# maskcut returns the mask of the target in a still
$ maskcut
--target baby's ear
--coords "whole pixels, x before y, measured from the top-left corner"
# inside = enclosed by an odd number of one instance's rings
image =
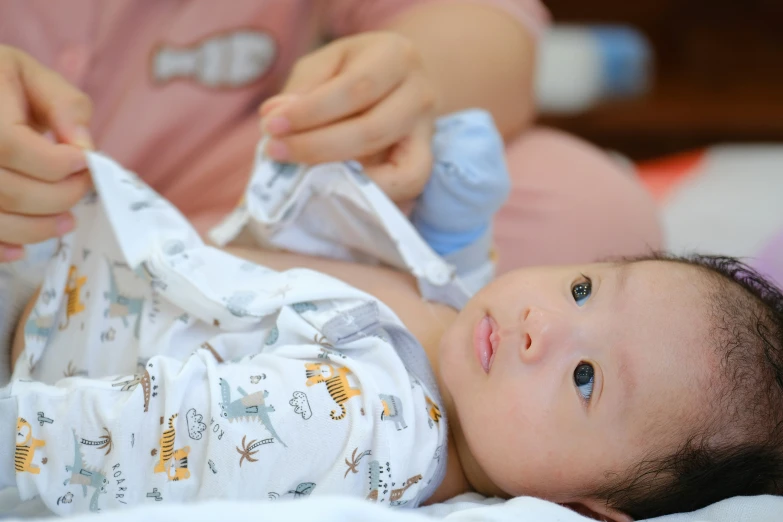
[[[607,506],[604,502],[592,499],[585,499],[576,502],[565,504],[566,507],[580,514],[595,520],[610,522],[633,522],[632,518],[626,514],[613,509]]]

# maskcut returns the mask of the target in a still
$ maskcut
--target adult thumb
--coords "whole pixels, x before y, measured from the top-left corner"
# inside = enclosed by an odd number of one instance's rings
[[[92,115],[92,103],[88,96],[57,73],[45,67],[26,54],[20,53],[20,68],[22,84],[28,100],[33,117],[38,124],[51,130],[59,142],[73,145],[86,149],[93,149],[94,145],[88,129]]]

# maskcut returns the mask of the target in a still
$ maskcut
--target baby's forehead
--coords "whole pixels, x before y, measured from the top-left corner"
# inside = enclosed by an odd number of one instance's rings
[[[612,401],[620,410],[611,416],[622,422],[631,432],[641,436],[669,424],[698,415],[704,408],[704,402],[717,362],[710,335],[712,320],[702,275],[693,267],[658,261],[645,261],[636,263],[605,264],[601,267],[606,286],[617,285],[620,278],[625,277],[624,290],[616,298],[618,303],[608,303],[602,314],[602,336],[608,345],[602,365],[609,385],[629,382],[620,393],[613,385]]]
[[[619,280],[621,284],[631,283],[634,289],[644,289],[650,287],[656,287],[661,294],[672,293],[683,297],[687,296],[696,297],[703,301],[712,281],[702,268],[677,261],[661,260],[640,260],[636,261],[606,262],[594,265],[600,270],[614,274]]]
[[[643,320],[666,321],[658,326],[669,325],[691,326],[686,330],[695,330],[708,320],[711,312],[710,301],[710,281],[699,268],[679,263],[664,261],[639,261],[641,262],[605,264],[602,268],[602,277],[606,292],[612,292],[613,307],[622,315],[636,315]]]
[[[644,261],[604,267],[612,274],[611,284],[624,287],[616,296],[617,302],[609,305],[608,319],[617,333],[618,348],[628,352],[630,357],[637,359],[639,369],[647,368],[659,378],[669,375],[673,378],[678,376],[688,381],[688,374],[704,373],[700,369],[712,366],[713,352],[711,348],[712,308],[710,304],[709,281],[699,268],[683,264],[664,261]]]

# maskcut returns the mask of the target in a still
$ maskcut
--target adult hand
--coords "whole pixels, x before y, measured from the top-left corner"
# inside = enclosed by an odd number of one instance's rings
[[[55,72],[46,68],[18,49],[0,45],[0,263],[21,258],[25,254],[22,246],[65,234],[73,228],[74,220],[69,211],[91,187],[83,148],[93,148],[87,128],[91,115],[91,103],[88,97]]]
[[[432,161],[431,146],[438,96],[433,83],[429,81],[416,48],[406,37],[394,32],[371,32],[340,39],[300,59],[296,64],[282,93],[266,101],[261,107],[262,129],[272,137],[266,151],[274,160],[309,164],[357,159],[365,165],[367,172],[394,201],[401,202],[411,200],[420,194],[429,177]]]

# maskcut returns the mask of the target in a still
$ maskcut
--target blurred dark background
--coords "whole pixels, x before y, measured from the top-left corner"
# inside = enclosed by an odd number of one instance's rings
[[[783,0],[544,0],[558,24],[622,23],[634,26],[650,40],[654,54],[654,76],[651,90],[641,98],[605,102],[585,113],[565,116],[543,116],[542,123],[564,129],[587,139],[600,146],[614,149],[638,161],[713,144],[729,142],[783,142]]]

